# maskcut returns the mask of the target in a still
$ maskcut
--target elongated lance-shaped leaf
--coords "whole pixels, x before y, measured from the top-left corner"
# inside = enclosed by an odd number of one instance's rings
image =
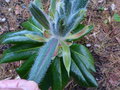
[[[34,61],[37,55],[38,54],[34,54],[26,61],[18,68],[16,70],[19,75],[22,79],[28,79],[29,74],[30,70],[31,69],[33,64],[34,64]],[[40,89],[43,90],[48,90],[51,85],[52,81],[51,78],[52,80],[51,76],[52,78],[51,73],[50,69],[49,68],[44,78],[40,84]]]
[[[26,34],[31,34],[38,35],[42,36],[41,33],[32,31],[24,30],[22,31],[12,32],[5,34],[1,35],[0,38],[0,43],[1,43],[5,40],[11,37],[18,36],[24,36]]]
[[[87,5],[89,0],[72,0],[72,10],[71,8],[72,12],[73,13],[74,13],[78,10],[84,8],[86,8]]]
[[[35,31],[41,33],[42,34],[43,33],[42,26],[41,27],[39,23],[38,25],[38,23],[34,18],[33,16],[31,19],[27,21],[22,23],[22,26],[26,29],[31,31]]]
[[[88,49],[88,47],[87,49],[84,45],[74,44],[70,47],[70,48],[76,52],[83,55],[87,58],[88,62],[92,64],[93,66],[93,68],[95,68],[94,65],[94,59],[91,53]]]
[[[37,35],[29,34],[24,35],[32,40],[34,40],[40,42],[47,42],[47,39],[43,37],[41,37]]]
[[[52,80],[53,78],[52,82],[53,80],[52,86],[52,90],[62,90],[62,74],[61,67],[60,58],[56,57],[55,60],[54,59],[51,69],[52,67]]]
[[[63,62],[68,73],[68,77],[69,76],[71,63],[71,55],[69,46],[65,43],[66,42],[61,41],[62,49],[63,58]]]
[[[16,45],[15,45],[11,47],[10,48],[5,50],[3,53],[3,55],[7,53],[13,52],[26,51],[31,49],[35,49],[33,48],[37,47],[35,48],[40,47],[44,44],[41,43],[39,44],[30,44],[18,45],[20,44]]]
[[[97,87],[98,85],[95,79],[91,73],[90,72],[85,65],[85,63],[80,59],[78,54],[74,53],[74,52],[73,50],[71,56],[72,54],[72,58],[75,63],[79,68],[86,80],[89,84],[90,86]]]
[[[70,32],[72,33],[73,34],[80,32],[85,26],[84,24],[83,24],[78,24],[78,26]]]
[[[43,9],[42,0],[34,0],[34,2],[33,2],[38,8]]]
[[[71,35],[67,37],[66,38],[66,39],[70,39],[75,40],[79,39],[89,33],[90,33],[91,30],[93,30],[93,26],[91,25],[92,26],[87,26],[83,28],[83,29],[78,32]]]
[[[40,83],[44,76],[47,71],[48,68],[50,64],[52,59],[51,59],[53,56],[56,48],[58,44],[58,40],[54,38],[53,38],[49,41],[47,42],[49,43],[47,43],[42,47],[38,53],[38,56],[37,56],[34,64],[30,72],[29,76],[29,80],[32,80],[38,83]]]
[[[86,10],[87,9],[82,9],[78,10],[75,14],[71,14],[71,15],[68,20],[66,26],[65,35],[73,30],[78,26],[80,22],[83,18],[85,14]]]
[[[32,3],[31,2],[30,8],[29,6],[31,13],[34,17],[44,28],[48,30],[49,28],[49,22],[45,14],[38,8],[37,7],[37,6]]]
[[[71,9],[72,5],[71,0],[63,0],[64,4],[64,9],[66,17],[67,18],[71,13]]]
[[[26,48],[25,44],[24,46],[21,46],[22,48],[24,48],[23,50],[18,47],[13,47],[10,49],[7,50],[6,53],[4,53],[3,57],[0,59],[0,65],[2,63],[14,62],[14,61],[25,60],[28,59],[32,55],[36,53],[40,47],[40,46],[39,47],[33,47],[32,48],[30,47],[30,48]],[[29,47],[28,45],[27,46]],[[24,47],[25,47],[25,48]]]
[[[54,18],[54,17],[56,10],[56,4],[57,0],[50,0],[50,4],[49,13],[52,18]]]
[[[76,81],[82,86],[89,86],[89,85],[86,80],[81,71],[74,61],[72,59],[71,67],[71,71],[70,69],[71,75],[71,77]]]
[[[13,36],[15,37],[10,37],[5,39],[0,43],[5,44],[31,44],[34,43],[32,44],[38,43],[40,42],[32,40],[25,36]]]
[[[75,49],[72,49],[75,55],[77,55],[77,57],[80,61],[84,63],[84,64],[87,68],[89,70],[95,72],[95,68],[94,65],[89,61],[91,60],[87,58],[83,55],[75,51],[73,50]]]
[[[64,89],[66,85],[67,85],[70,80],[70,77],[69,77],[66,69],[63,62],[63,58],[61,58],[60,61],[61,61],[61,65],[62,77],[62,89]]]

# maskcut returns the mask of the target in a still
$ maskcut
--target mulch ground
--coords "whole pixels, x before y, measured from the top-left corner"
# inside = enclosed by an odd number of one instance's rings
[[[88,10],[85,21],[84,23],[88,25],[93,24],[95,27],[92,33],[82,39],[83,40],[78,41],[78,43],[82,43],[88,47],[91,51],[93,54],[95,58],[95,63],[97,72],[93,74],[98,82],[99,86],[98,88],[85,88],[81,87],[74,82],[71,82],[69,86],[65,89],[68,90],[120,90],[120,22],[116,22],[113,18],[113,15],[116,13],[120,15],[120,0],[91,0],[89,5]],[[28,6],[30,2],[30,0],[0,0],[0,35],[4,33],[22,29],[23,28],[19,25],[23,22],[27,20],[30,16],[28,8]],[[0,80],[7,79],[11,79],[16,78],[17,75],[15,71],[15,68],[19,67],[20,63],[21,62],[17,62],[13,63],[1,65],[0,66]],[[0,58],[3,51],[4,50],[9,47],[11,46],[9,45],[0,45]],[[45,0],[44,1],[44,7],[47,12],[48,10],[49,4],[50,3]]]

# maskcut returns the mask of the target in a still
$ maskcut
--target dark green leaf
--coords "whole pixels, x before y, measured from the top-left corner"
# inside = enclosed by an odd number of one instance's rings
[[[74,79],[76,81],[82,86],[89,86],[89,85],[86,80],[78,66],[77,66],[73,60],[72,59],[71,68],[71,72],[70,70],[71,74],[71,75]]]
[[[52,74],[51,76],[52,73],[50,69],[52,67],[48,68],[48,70],[45,76],[39,85],[41,90],[49,90],[49,89],[51,86],[53,81],[52,80]]]
[[[31,31],[35,31],[41,33],[41,36],[43,32],[42,27],[39,22],[38,24],[38,20],[37,22],[36,19],[33,17],[32,17],[27,21],[22,23],[22,26],[26,29]]]
[[[38,8],[37,7],[36,5],[32,4],[31,3],[30,8],[31,13],[34,17],[45,29],[49,29],[49,22],[44,13]]]
[[[74,53],[73,51],[72,56],[72,58],[75,63],[78,67],[80,71],[81,71],[83,76],[84,76],[86,80],[89,85],[90,86],[95,87],[99,86],[98,85],[94,77],[93,76],[86,67],[85,65],[79,57],[79,55]]]
[[[32,55],[37,52],[40,47],[41,46],[36,47],[32,47],[27,45],[23,45],[23,47],[21,44],[21,50],[20,47],[16,46],[14,46],[6,51],[3,56],[0,60],[0,63],[5,63],[17,61],[22,60],[26,60],[27,59]],[[19,46],[20,46],[20,45],[19,44]],[[27,46],[28,46],[28,47],[27,48]]]
[[[32,80],[38,83],[40,83],[42,80],[45,74],[46,73],[51,62],[51,58],[52,58],[58,43],[58,40],[53,38],[52,38],[49,42],[44,45],[40,50],[34,64],[30,72],[29,79],[30,80]]]
[[[38,55],[34,54],[26,61],[18,68],[16,70],[19,75],[22,79],[28,79],[28,75],[31,68],[34,62],[35,58],[35,57]]]
[[[78,32],[84,28],[86,26],[83,24],[79,24],[76,28],[71,31],[72,34],[74,34]]]
[[[62,57],[61,60],[60,59],[61,63],[62,76],[62,89],[64,89],[66,85],[67,85],[70,80],[70,77],[69,77],[66,69],[63,62],[63,61]]]
[[[92,55],[88,49],[88,48],[85,47],[85,46],[77,44],[75,44],[70,47],[70,48],[78,53],[82,54],[83,55],[87,58],[88,62],[89,62],[94,66],[94,59]],[[93,68],[94,68],[95,67],[93,67]]]
[[[56,58],[53,62],[52,67],[52,82],[53,80],[52,86],[52,90],[62,90],[62,77],[61,73],[62,75],[61,69],[61,65],[60,60],[57,56]]]

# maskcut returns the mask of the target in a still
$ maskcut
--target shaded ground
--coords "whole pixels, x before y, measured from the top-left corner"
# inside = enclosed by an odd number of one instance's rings
[[[73,82],[71,82],[67,89],[72,90],[116,90],[120,90],[120,23],[117,22],[113,20],[113,17],[114,13],[118,13],[120,16],[120,0],[91,0],[90,5],[89,5],[87,14],[86,19],[84,23],[87,24],[94,24],[95,26],[94,31],[82,40],[84,42],[78,41],[78,43],[83,43],[87,46],[89,47],[95,58],[96,63],[96,67],[97,73],[95,73],[96,80],[98,81],[99,85],[99,87],[97,88],[82,88]],[[0,0],[0,34],[21,29],[20,23],[26,20],[29,16],[28,7],[29,2],[30,4],[30,0],[10,0],[10,3],[5,1],[7,0]],[[16,78],[16,74],[17,75],[14,69],[20,65],[20,62],[17,62],[15,63],[0,65],[0,79],[7,79]],[[0,45],[0,54],[1,54],[3,50],[9,47],[11,45]],[[47,11],[49,4],[49,2],[45,2],[45,7],[46,11]]]

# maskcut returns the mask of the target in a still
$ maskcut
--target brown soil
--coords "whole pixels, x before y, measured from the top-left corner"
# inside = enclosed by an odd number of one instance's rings
[[[95,27],[92,33],[87,36],[83,39],[85,45],[87,45],[93,54],[95,58],[95,62],[97,72],[94,74],[98,82],[99,86],[98,88],[83,88],[73,82],[71,82],[69,86],[65,89],[74,90],[120,90],[120,22],[117,22],[113,20],[113,15],[114,13],[118,13],[120,16],[120,0],[91,0],[90,5],[89,5],[87,14],[86,19],[84,23],[87,24],[94,24]],[[10,2],[5,2],[5,0],[0,0],[0,20],[2,17],[3,21],[4,22],[0,21],[0,35],[4,33],[22,29],[21,25],[20,27],[21,22],[23,22],[30,16],[28,10],[28,6],[30,2],[30,0],[10,0]],[[14,69],[20,65],[20,62],[16,62],[14,63],[0,65],[0,80],[16,78],[17,75]],[[0,45],[0,54],[1,54],[3,50],[9,47],[11,45]],[[47,11],[49,6],[49,2],[44,1],[45,10]],[[115,8],[116,9],[112,10],[111,5],[115,4]],[[104,10],[100,9],[102,8],[106,9]],[[81,43],[81,41],[78,42]],[[103,2],[98,2],[101,1]],[[5,18],[5,22],[4,20]]]

